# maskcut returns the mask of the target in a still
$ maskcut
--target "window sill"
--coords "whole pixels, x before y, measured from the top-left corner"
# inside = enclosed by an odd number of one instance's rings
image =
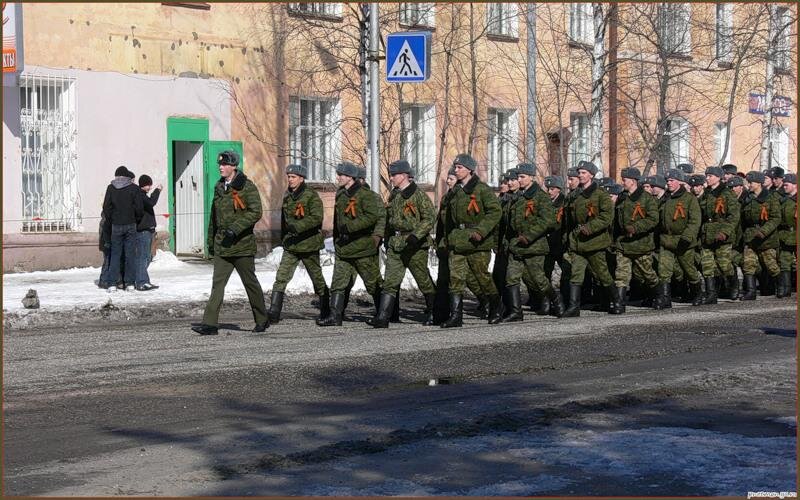
[[[308,13],[297,11],[291,10],[287,10],[290,17],[302,18],[307,19],[324,21],[335,22],[343,22],[343,16],[332,15],[313,13]]]
[[[398,23],[399,27],[411,30],[422,31],[426,31],[435,32],[436,30],[435,26],[431,26],[424,24],[414,24]]]
[[[791,70],[787,68],[779,67],[775,66],[777,67],[774,67],[774,71],[776,75],[787,76],[791,76],[792,74]]]
[[[162,6],[180,7],[198,10],[205,10],[207,11],[211,9],[211,5],[209,3],[201,2],[162,2]]]
[[[568,43],[569,48],[574,49],[579,49],[589,51],[593,50],[593,46],[591,44],[574,40],[575,39],[570,39]]]
[[[728,69],[732,69],[734,66],[732,62],[728,61],[718,61],[717,65],[719,68]]]
[[[687,62],[691,62],[693,61],[693,57],[691,55],[687,54],[677,53],[667,55],[668,60],[669,59],[676,60]]]
[[[519,42],[519,38],[516,36],[507,35],[491,33],[487,33],[487,39],[492,41],[501,42],[510,42],[515,43]]]

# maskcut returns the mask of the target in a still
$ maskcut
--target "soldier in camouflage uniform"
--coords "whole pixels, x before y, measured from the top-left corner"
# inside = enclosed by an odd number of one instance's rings
[[[769,190],[777,194],[781,197],[781,202],[785,198],[786,194],[783,187],[785,171],[782,167],[772,167],[765,172],[765,176],[770,179],[771,183]]]
[[[615,302],[617,309],[612,313],[621,314],[625,312],[626,291],[633,277],[657,294],[656,304],[661,305],[663,301],[664,288],[659,286],[659,278],[653,267],[652,253],[655,249],[655,240],[654,233],[659,221],[659,206],[655,198],[638,185],[642,174],[635,168],[628,168],[623,170],[621,175],[625,192],[618,198],[615,208],[614,234],[617,266],[616,264],[615,281],[617,296]]]
[[[744,284],[744,293],[740,300],[754,300],[756,296],[755,277],[759,264],[764,268],[773,279],[778,277],[780,270],[777,260],[777,250],[779,245],[778,228],[782,221],[780,206],[779,195],[764,188],[764,174],[757,171],[751,171],[747,175],[751,196],[742,209],[741,218],[745,246],[743,260]]]
[[[687,183],[689,186],[692,193],[698,198],[698,201],[702,206],[704,197],[705,197],[706,177],[704,174],[694,174],[688,177]]]
[[[737,175],[738,169],[736,165],[732,164],[725,164],[721,167],[723,171],[723,181],[727,186],[731,179]]]
[[[720,167],[708,167],[705,173],[708,185],[700,201],[703,218],[701,229],[701,257],[702,273],[705,279],[706,289],[704,299],[704,304],[717,304],[716,276],[722,276],[729,298],[735,298],[738,294],[738,280],[732,262],[732,250],[736,229],[739,224],[740,210],[739,204],[734,194],[726,185],[721,182],[724,172]]]
[[[487,296],[490,308],[489,321],[496,320],[499,315],[500,297],[488,270],[490,254],[495,238],[494,234],[501,217],[501,211],[499,201],[490,188],[478,178],[475,172],[477,164],[469,154],[459,154],[453,163],[460,186],[449,200],[447,211],[446,232],[447,247],[449,251],[450,291],[450,317],[441,326],[445,328],[462,326],[463,310],[463,296],[467,274],[473,273],[476,277],[482,294]]]
[[[388,328],[390,316],[395,307],[396,297],[407,269],[410,270],[425,298],[426,306],[426,318],[423,324],[428,326],[433,324],[435,287],[428,271],[428,249],[431,243],[430,233],[435,224],[436,216],[432,202],[424,192],[418,189],[416,184],[410,180],[411,166],[406,160],[399,160],[389,165],[389,175],[394,189],[389,201],[387,224],[388,233],[387,256],[383,289],[377,314],[372,323],[375,328]]]
[[[660,226],[659,278],[663,287],[670,282],[677,267],[681,268],[689,284],[693,298],[692,305],[701,305],[703,298],[701,278],[696,266],[696,258],[695,249],[698,244],[697,240],[702,216],[699,204],[695,196],[688,192],[681,182],[685,175],[683,171],[675,169],[670,169],[666,176],[669,193],[669,197],[661,207]],[[667,295],[663,301],[663,308],[671,308],[671,296]]]
[[[738,275],[738,270],[742,270],[743,262],[744,244],[742,227],[741,226],[741,211],[749,197],[749,192],[745,184],[744,178],[738,175],[734,175],[725,183],[732,192],[738,203],[740,214],[740,223],[734,227],[734,232],[732,239],[731,261],[734,268],[734,273]],[[737,290],[737,295],[733,300],[737,300],[741,297],[741,292]],[[736,283],[738,287],[738,276]]]
[[[501,319],[495,322],[507,322],[522,321],[523,317],[521,301],[520,284],[524,273],[528,274],[532,283],[531,290],[538,296],[547,298],[549,302],[547,309],[557,317],[563,315],[563,305],[559,292],[554,289],[544,271],[545,258],[549,252],[547,235],[556,228],[555,212],[548,196],[533,179],[537,172],[533,164],[521,163],[516,167],[520,185],[520,194],[510,204],[508,226],[504,235],[505,245],[509,251],[509,256],[505,287],[509,298],[510,307]]]
[[[492,271],[492,276],[495,286],[498,290],[503,290],[505,286],[505,277],[508,261],[508,249],[504,240],[504,235],[508,228],[509,218],[508,210],[512,202],[518,195],[519,183],[516,168],[507,171],[503,176],[503,180],[502,184],[505,185],[505,192],[501,192],[498,196],[501,208],[501,218],[496,232],[495,253],[494,265]],[[503,296],[504,308],[510,307],[507,297]]]
[[[313,189],[307,188],[305,181],[307,174],[307,167],[293,164],[286,167],[288,188],[283,199],[281,217],[281,243],[284,249],[273,286],[270,308],[268,313],[271,323],[279,323],[281,315],[286,287],[293,276],[299,262],[302,262],[311,279],[314,289],[320,300],[320,319],[329,316],[329,291],[320,266],[319,252],[324,246],[322,227],[324,213],[321,198]]]
[[[545,259],[544,270],[548,280],[552,280],[552,274],[557,262],[561,271],[561,284],[560,288],[568,288],[564,285],[568,282],[568,274],[564,271],[566,264],[564,261],[564,228],[566,221],[565,212],[566,200],[566,196],[564,192],[564,179],[558,176],[547,176],[544,182],[554,209],[555,219],[556,223],[555,227],[549,234],[547,238],[548,240],[549,252]],[[544,309],[544,302],[543,300],[540,309]]]
[[[587,267],[605,291],[610,300],[615,294],[613,290],[613,279],[608,269],[606,258],[606,251],[611,245],[610,228],[613,222],[614,211],[609,195],[594,182],[593,178],[598,169],[592,162],[580,161],[577,167],[580,185],[579,189],[569,206],[570,229],[569,234],[569,252],[571,267],[569,308],[564,312],[563,317],[576,317],[580,315],[581,293]]]
[[[340,326],[345,306],[345,294],[354,270],[361,276],[367,292],[374,298],[378,297],[382,281],[376,255],[378,251],[373,238],[375,226],[379,219],[382,206],[377,205],[373,196],[358,180],[359,174],[358,167],[351,163],[346,162],[336,165],[337,181],[345,190],[336,200],[334,210],[333,233],[336,258],[331,286],[330,315],[316,323],[320,326]]]
[[[234,268],[244,285],[256,324],[253,332],[263,332],[270,326],[263,292],[255,272],[256,239],[253,231],[255,224],[262,218],[262,208],[260,196],[257,187],[238,168],[240,158],[237,152],[228,150],[220,153],[217,159],[221,176],[215,186],[207,235],[207,245],[210,254],[214,256],[213,266],[212,290],[204,312],[202,324],[191,329],[202,335],[216,335],[218,331],[218,318],[224,295],[224,289]]]
[[[780,274],[776,296],[782,298],[791,296],[792,290],[792,272],[796,267],[797,241],[797,174],[789,173],[783,177],[783,188],[785,196],[781,205],[782,220],[779,230],[780,250],[779,258]]]

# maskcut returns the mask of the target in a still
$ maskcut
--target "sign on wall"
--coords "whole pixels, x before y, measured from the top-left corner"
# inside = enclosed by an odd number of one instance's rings
[[[3,73],[17,73],[21,71],[23,66],[22,59],[22,5],[18,3],[12,3],[2,2],[3,38],[2,58],[3,62]]]
[[[773,106],[772,110],[774,116],[789,117],[793,100],[784,96],[773,96]],[[767,106],[766,105],[766,97],[764,94],[754,93],[749,93],[749,112],[753,114],[765,114]]]

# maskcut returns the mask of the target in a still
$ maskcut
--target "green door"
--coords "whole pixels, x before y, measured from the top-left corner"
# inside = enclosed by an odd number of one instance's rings
[[[245,163],[244,159],[242,142],[238,141],[209,141],[206,150],[205,172],[204,211],[204,226],[207,230],[209,223],[214,192],[214,188],[220,177],[217,161],[218,154],[226,150],[233,150],[240,154],[240,161],[239,170],[243,172]],[[208,258],[208,248],[205,248],[205,254]],[[206,242],[208,236],[206,234]]]

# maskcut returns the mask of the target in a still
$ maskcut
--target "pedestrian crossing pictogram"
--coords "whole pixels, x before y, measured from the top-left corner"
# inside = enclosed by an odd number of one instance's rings
[[[402,32],[388,35],[386,47],[386,81],[392,83],[409,83],[426,81],[430,75],[430,50],[431,32]]]
[[[422,77],[423,75],[422,71],[411,49],[407,40],[404,41],[400,51],[389,71],[389,76],[394,77]]]

